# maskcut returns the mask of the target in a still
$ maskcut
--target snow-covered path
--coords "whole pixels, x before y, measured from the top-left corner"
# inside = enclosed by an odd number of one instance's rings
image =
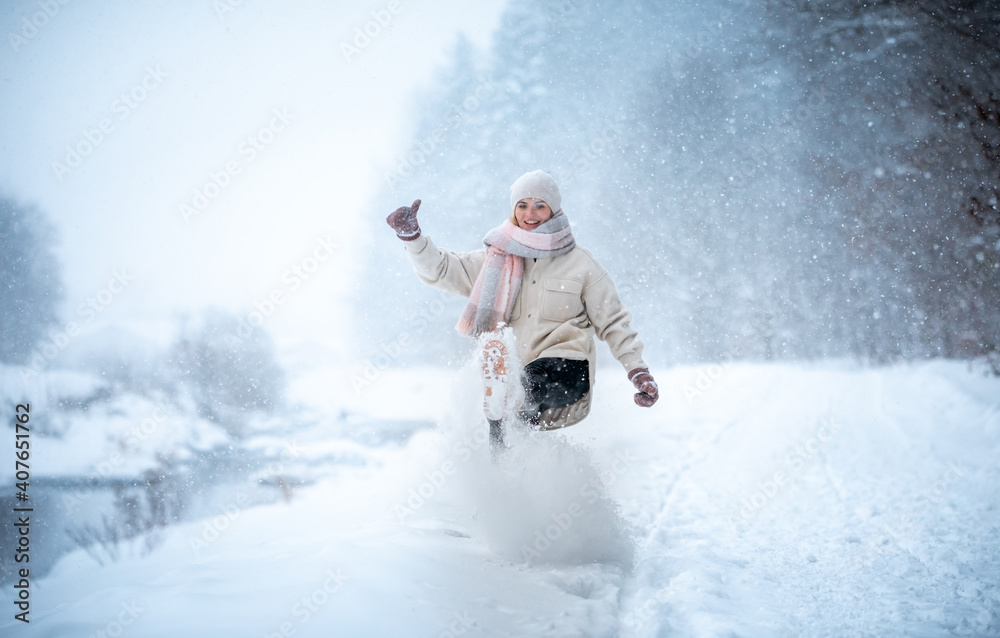
[[[883,371],[842,371],[784,366],[734,366],[689,405],[672,414],[666,428],[678,436],[672,445],[650,431],[648,439],[661,441],[641,458],[642,477],[622,491],[645,498],[621,497],[637,520],[655,513],[656,519],[643,524],[645,545],[624,604],[625,635],[663,635],[669,627],[681,635],[994,635],[1000,632],[1000,522],[997,460],[1000,449],[1000,386],[967,375],[957,366],[932,365]],[[646,438],[629,433],[621,437],[639,446]]]
[[[3,620],[3,635],[50,636],[130,635],[139,636],[890,636],[1000,635],[1000,379],[971,375],[961,363],[932,363],[886,369],[863,369],[829,363],[812,365],[743,365],[665,370],[657,376],[664,396],[652,411],[632,406],[629,382],[615,369],[600,370],[594,411],[587,421],[561,433],[529,436],[499,469],[490,465],[485,447],[475,435],[475,387],[456,370],[389,371],[379,382],[405,388],[396,404],[379,403],[374,416],[434,419],[440,426],[419,431],[404,446],[379,446],[364,466],[340,466],[316,484],[299,490],[289,502],[242,509],[236,493],[228,515],[168,529],[163,543],[146,555],[141,538],[127,547],[122,559],[101,568],[82,550],[68,555],[35,588],[31,628]],[[299,439],[303,457],[342,443]],[[306,396],[331,381],[320,374],[298,385]]]

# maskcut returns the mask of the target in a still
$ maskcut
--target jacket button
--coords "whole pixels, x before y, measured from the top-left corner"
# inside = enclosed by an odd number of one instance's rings
[[[531,283],[534,284],[537,282],[534,280],[532,280]]]

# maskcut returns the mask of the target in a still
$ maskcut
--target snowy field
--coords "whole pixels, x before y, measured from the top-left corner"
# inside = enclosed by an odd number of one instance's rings
[[[31,627],[4,618],[3,636],[637,636],[1000,636],[1000,380],[970,372],[965,364],[934,362],[877,370],[844,364],[691,366],[658,371],[662,400],[650,411],[633,406],[630,386],[619,369],[600,369],[593,413],[584,423],[559,433],[514,433],[514,447],[495,468],[488,459],[471,368],[388,370],[360,395],[331,395],[329,387],[346,387],[340,374],[320,369],[292,381],[293,400],[324,398],[300,405],[298,420],[273,422],[273,436],[255,439],[285,452],[278,458],[287,498],[256,506],[238,489],[200,518],[160,530],[156,544],[141,536],[124,543],[115,561],[78,548],[62,557],[46,577],[34,582]],[[391,403],[383,390],[400,389]]]

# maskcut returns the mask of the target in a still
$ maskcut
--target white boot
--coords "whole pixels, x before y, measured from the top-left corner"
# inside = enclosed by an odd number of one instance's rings
[[[520,384],[520,366],[512,330],[507,326],[496,331],[481,335],[479,339],[479,360],[482,367],[484,396],[483,409],[490,426],[490,443],[491,455],[495,461],[507,447],[505,442],[506,416],[513,413],[524,399],[524,391]]]
[[[504,341],[491,335],[484,343],[482,349],[482,365],[484,385],[484,413],[489,421],[498,421],[503,419],[510,388],[512,374],[508,350]]]

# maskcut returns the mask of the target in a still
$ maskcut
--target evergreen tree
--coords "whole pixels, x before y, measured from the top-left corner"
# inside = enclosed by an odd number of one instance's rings
[[[0,362],[15,364],[26,362],[37,344],[57,322],[57,306],[61,298],[62,290],[59,278],[59,268],[53,253],[53,230],[37,210],[19,205],[10,199],[0,196]]]

